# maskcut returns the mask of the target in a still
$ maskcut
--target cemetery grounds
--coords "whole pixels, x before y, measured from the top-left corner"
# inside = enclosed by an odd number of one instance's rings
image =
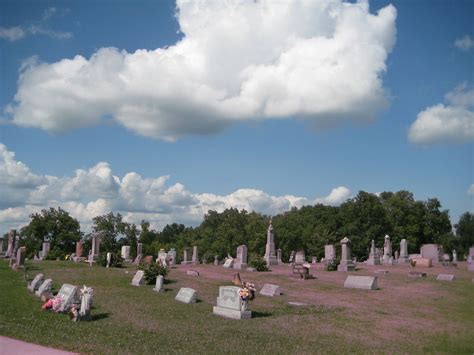
[[[166,292],[158,293],[151,290],[155,285],[130,286],[136,267],[106,268],[65,261],[26,261],[26,271],[15,272],[10,269],[6,260],[0,260],[0,335],[43,345],[80,353],[138,353],[282,353],[299,354],[322,353],[430,353],[474,354],[474,273],[466,271],[466,263],[459,263],[458,268],[438,266],[424,269],[419,268],[411,269],[409,265],[373,266],[358,264],[359,270],[355,272],[327,272],[319,263],[310,270],[317,279],[303,280],[292,274],[290,265],[273,266],[271,272],[249,272],[224,268],[212,265],[181,265],[171,269],[164,286]],[[95,290],[91,321],[71,322],[67,315],[41,311],[41,300],[27,291],[25,277],[30,281],[39,272],[54,280],[53,291],[57,292],[63,283],[92,286]],[[219,286],[232,284],[233,277],[238,271],[243,281],[255,282],[258,296],[250,304],[253,319],[241,320],[224,319],[212,314],[212,307],[216,302]],[[342,286],[347,275],[366,275],[378,277],[378,290],[347,289]],[[190,287],[198,291],[198,303],[184,304],[173,300],[181,287]],[[265,282],[281,286],[283,295],[276,297],[265,297],[258,294]],[[451,273],[457,275],[454,281],[436,281],[438,273]],[[408,272],[413,270],[427,272],[427,278],[408,278]],[[187,276],[186,270],[198,270],[201,276]],[[389,270],[388,274],[373,274],[378,269]],[[287,302],[298,302],[305,305],[293,306]]]

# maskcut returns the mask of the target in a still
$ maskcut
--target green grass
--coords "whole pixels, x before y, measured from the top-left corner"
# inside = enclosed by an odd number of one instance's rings
[[[92,321],[73,323],[64,315],[42,311],[40,299],[27,291],[22,272],[12,272],[5,261],[0,261],[0,334],[30,342],[82,353],[241,353],[420,353],[424,352],[466,354],[474,352],[474,284],[465,280],[440,286],[444,296],[430,299],[427,304],[430,308],[420,312],[421,318],[435,314],[432,328],[418,329],[418,334],[409,328],[411,320],[392,327],[385,325],[388,331],[380,331],[380,320],[387,321],[397,313],[397,309],[379,309],[359,311],[341,306],[315,305],[304,307],[290,306],[286,303],[292,299],[287,294],[277,298],[258,297],[251,305],[254,317],[249,320],[238,321],[225,319],[212,315],[212,307],[222,281],[202,278],[192,278],[175,270],[171,270],[165,292],[159,294],[152,291],[153,286],[134,287],[129,285],[135,269],[109,269],[59,261],[27,262],[27,273],[30,280],[40,271],[53,280],[55,292],[64,283],[92,286],[95,290]],[[355,302],[365,302],[360,290],[346,290],[323,283],[303,283],[298,281],[294,287],[314,287],[315,292],[353,295]],[[189,305],[176,302],[174,298],[179,287],[190,286],[198,290],[200,302]],[[291,282],[277,275],[258,273],[257,278],[271,277],[272,281],[291,287]],[[376,297],[386,297],[382,290]],[[412,303],[407,302],[406,307],[414,307]]]

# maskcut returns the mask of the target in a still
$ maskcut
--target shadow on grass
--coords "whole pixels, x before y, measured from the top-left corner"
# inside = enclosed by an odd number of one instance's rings
[[[272,313],[270,312],[264,312],[256,311],[252,311],[252,318],[261,318],[268,317],[272,316]]]
[[[103,319],[105,319],[109,317],[110,313],[100,313],[98,314],[92,314],[90,320],[91,321],[97,321]]]
[[[177,283],[177,281],[175,280],[165,279],[164,282],[164,284],[170,284]]]

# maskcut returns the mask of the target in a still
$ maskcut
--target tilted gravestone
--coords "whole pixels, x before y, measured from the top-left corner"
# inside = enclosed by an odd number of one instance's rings
[[[62,296],[63,300],[60,309],[63,310],[68,310],[69,306],[80,303],[79,297],[78,294],[78,287],[74,285],[68,284],[63,284],[58,293],[57,296]]]
[[[261,289],[260,294],[264,296],[271,296],[269,297],[280,296],[281,294],[281,290],[279,286],[278,285],[270,284],[264,284],[263,288]]]
[[[243,300],[240,295],[241,288],[234,286],[220,286],[219,289],[219,295],[217,298],[217,306],[213,306],[213,314],[233,319],[244,319],[251,318],[251,312],[248,308],[248,300]]]
[[[346,279],[344,283],[344,287],[347,288],[355,288],[360,289],[373,290],[377,289],[377,277],[365,276],[357,276],[349,275]]]
[[[234,261],[233,258],[227,258],[223,266],[225,268],[233,268]]]
[[[36,292],[35,291],[36,296],[40,297],[44,294],[50,292],[52,287],[52,279],[46,279],[40,286]]]
[[[37,274],[32,281],[27,287],[29,291],[34,292],[39,288],[42,283],[44,279],[44,275],[41,273],[39,274]]]
[[[437,280],[442,281],[453,281],[455,279],[455,275],[451,274],[440,274],[437,276]]]
[[[179,290],[179,291],[175,298],[175,300],[185,303],[189,304],[190,303],[195,303],[197,299],[197,291],[193,289],[184,287]]]
[[[153,287],[153,291],[158,292],[160,292],[164,291],[163,288],[164,281],[164,277],[162,275],[158,275],[156,279],[156,283],[154,289]]]
[[[134,276],[131,283],[134,286],[139,286],[143,284],[144,282],[144,271],[142,270],[138,270]]]

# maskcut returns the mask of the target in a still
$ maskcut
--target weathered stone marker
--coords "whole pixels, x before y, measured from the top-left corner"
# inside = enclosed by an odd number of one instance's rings
[[[79,297],[78,294],[78,287],[70,284],[63,284],[58,293],[58,296],[62,296],[63,297],[63,301],[61,305],[61,310],[67,310],[72,304],[76,304],[80,303]]]
[[[197,299],[197,291],[193,289],[184,287],[179,290],[179,291],[175,298],[175,300],[185,303],[189,304],[190,303],[195,303]]]
[[[44,279],[44,275],[41,273],[39,274],[37,274],[32,281],[27,287],[29,291],[34,292],[39,288],[42,283]]]
[[[138,270],[134,276],[131,283],[134,286],[139,286],[143,284],[144,282],[144,271],[142,270]]]
[[[233,266],[233,268],[238,269],[245,269],[247,266],[247,256],[248,252],[247,247],[246,245],[239,245],[237,249],[237,256]]]
[[[35,291],[36,296],[41,297],[43,294],[48,293],[51,291],[52,285],[52,279],[46,279],[40,286],[36,292]]]
[[[264,296],[271,296],[269,297],[280,296],[281,294],[281,290],[279,286],[278,285],[270,284],[264,284],[263,288],[261,289],[260,294]]]
[[[347,288],[355,288],[360,289],[373,290],[377,289],[377,277],[365,276],[358,276],[348,275],[344,283],[344,287]]]
[[[264,258],[267,264],[267,266],[276,265],[278,264],[278,261],[275,252],[274,236],[273,231],[272,221],[270,218],[269,228],[268,226],[267,233],[267,238],[266,249],[265,253]]]
[[[153,287],[153,291],[158,292],[163,292],[164,277],[162,275],[158,275],[156,279],[156,283],[154,289]]]
[[[219,289],[219,295],[217,298],[217,306],[213,306],[213,314],[228,318],[235,319],[244,319],[251,318],[251,312],[248,308],[248,301],[241,298],[239,292],[241,289],[236,286],[220,286]]]
[[[442,281],[453,281],[455,279],[455,275],[451,274],[440,274],[437,276],[437,280]]]

